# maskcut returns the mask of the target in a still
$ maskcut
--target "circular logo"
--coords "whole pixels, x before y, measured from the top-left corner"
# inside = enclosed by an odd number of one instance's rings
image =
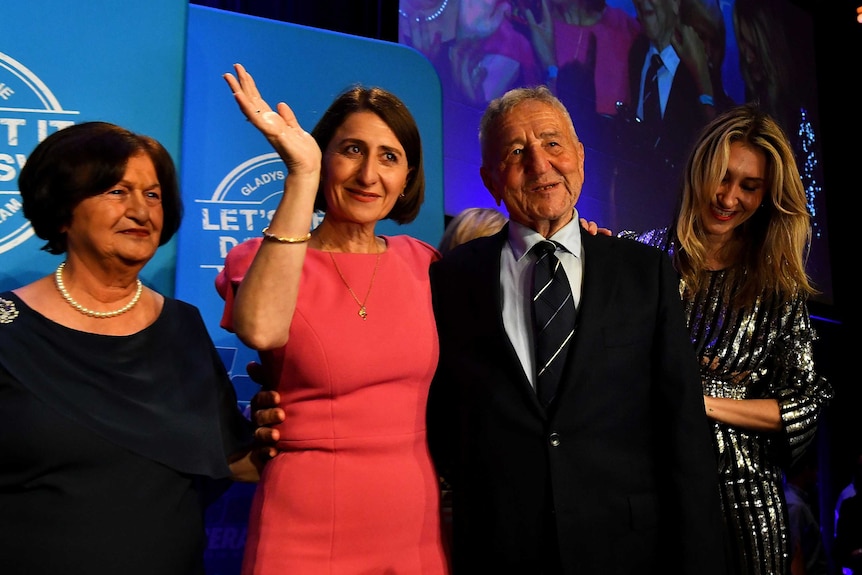
[[[39,77],[25,66],[5,53],[0,52],[0,254],[9,251],[33,236],[33,230],[23,215],[21,200],[17,184],[18,175],[32,149],[50,134],[75,123],[69,116],[78,115],[78,111],[64,110],[55,96]]]

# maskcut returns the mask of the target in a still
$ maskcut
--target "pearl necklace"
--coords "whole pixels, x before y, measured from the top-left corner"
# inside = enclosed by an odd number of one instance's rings
[[[118,310],[107,312],[100,312],[91,310],[83,306],[73,299],[66,289],[62,277],[62,273],[66,262],[62,262],[55,272],[55,283],[58,290],[66,302],[79,312],[90,317],[101,319],[116,317],[127,312],[137,304],[142,294],[143,285],[140,279],[137,279],[137,289],[135,294],[130,302]]]
[[[441,16],[444,11],[446,10],[449,0],[443,0],[442,4],[440,5],[438,9],[429,15],[422,18],[416,16],[414,19],[417,23],[423,20],[426,22],[431,22]],[[398,12],[401,17],[409,19],[409,14],[401,9],[399,7]]]

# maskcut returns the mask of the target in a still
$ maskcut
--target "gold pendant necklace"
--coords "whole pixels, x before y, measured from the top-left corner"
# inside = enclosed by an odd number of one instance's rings
[[[364,299],[360,302],[354,291],[348,283],[337,264],[332,251],[329,251],[330,258],[339,276],[354,300],[359,307],[358,314],[363,320],[366,320],[368,313],[367,314],[366,304],[374,283],[379,264],[380,256],[381,255],[375,238],[375,245],[377,249],[375,264],[367,292]]]
[[[83,306],[73,299],[66,289],[62,277],[62,273],[66,262],[62,262],[55,271],[55,283],[58,290],[66,302],[77,311],[87,316],[99,319],[110,318],[118,316],[127,312],[137,304],[142,294],[143,285],[140,279],[137,279],[137,290],[131,301],[121,308],[117,310],[108,312],[100,312],[89,309]]]

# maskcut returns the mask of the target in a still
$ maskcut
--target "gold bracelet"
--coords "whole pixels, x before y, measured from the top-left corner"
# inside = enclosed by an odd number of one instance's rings
[[[309,241],[312,236],[311,232],[308,232],[305,236],[299,237],[283,237],[268,233],[269,227],[265,227],[262,231],[263,239],[269,241],[286,244],[290,244],[303,243]]]

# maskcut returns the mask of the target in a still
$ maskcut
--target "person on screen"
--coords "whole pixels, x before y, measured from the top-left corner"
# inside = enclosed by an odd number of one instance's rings
[[[672,212],[677,188],[688,151],[698,131],[714,114],[714,90],[708,66],[709,59],[702,41],[694,28],[682,21],[681,0],[633,0],[642,35],[635,40],[629,52],[628,66],[630,94],[628,107],[623,108],[617,116],[618,140],[617,163],[618,177],[614,183],[613,208],[616,212],[611,224],[631,228],[652,227],[666,221]]]
[[[221,325],[259,353],[264,377],[276,391],[283,422],[277,428],[276,454],[266,465],[252,502],[242,569],[245,575],[340,573],[416,573],[444,575],[449,571],[441,532],[439,483],[426,442],[425,406],[439,351],[433,313],[428,268],[441,255],[433,246],[405,235],[379,236],[374,229],[385,218],[403,225],[416,219],[424,199],[425,181],[421,141],[417,124],[402,100],[384,89],[355,86],[338,95],[309,134],[302,129],[289,105],[281,102],[274,111],[261,96],[251,75],[238,63],[225,78],[244,116],[264,135],[288,167],[284,192],[263,236],[238,244],[229,252],[215,285],[226,302]],[[315,208],[326,213],[319,225],[309,232]]]
[[[719,0],[680,0],[681,35],[690,39],[681,43],[689,48],[681,53],[681,57],[695,74],[704,74],[704,67],[709,77],[709,84],[704,80],[703,85],[711,85],[713,106],[704,109],[710,119],[736,104],[732,97],[727,93],[723,75],[727,38],[727,29]]]
[[[608,137],[602,133],[612,128],[609,119],[617,114],[619,104],[628,105],[630,96],[627,62],[629,50],[641,31],[638,20],[619,7],[608,6],[605,0],[540,0],[537,13],[530,10],[524,11],[530,32],[531,41],[542,69],[550,71],[546,83],[569,110],[581,136],[595,146]]]
[[[830,275],[825,263],[828,259],[828,244],[826,240],[826,211],[819,143],[820,135],[816,89],[816,76],[811,57],[811,44],[806,41],[805,22],[791,19],[794,7],[775,0],[735,0],[733,8],[733,23],[739,50],[739,65],[744,84],[746,101],[756,102],[775,119],[788,136],[797,159],[797,164],[806,194],[806,201],[811,218],[814,240],[812,244],[810,268],[821,283],[825,283]]]
[[[460,0],[399,0],[398,38],[400,43],[410,46],[418,50],[424,55],[438,68],[443,68],[442,60],[448,62],[448,49],[456,38],[457,32]]]
[[[744,85],[746,101],[757,101],[762,108],[770,114],[787,134],[795,137],[795,132],[799,126],[800,114],[804,111],[812,114],[816,87],[813,70],[806,68],[809,62],[798,56],[801,51],[793,45],[797,40],[789,26],[789,18],[783,17],[789,7],[786,3],[774,0],[735,0],[732,13],[734,29],[739,50],[739,66]]]
[[[458,39],[449,53],[450,78],[455,88],[456,98],[481,110],[489,101],[515,86],[537,84],[545,79],[534,54],[530,41],[514,12],[512,3],[504,0],[460,0]]]
[[[700,362],[705,409],[712,423],[714,449],[720,477],[720,492],[732,572],[750,575],[788,573],[790,557],[786,502],[782,484],[782,471],[802,456],[812,443],[821,414],[834,394],[828,381],[814,370],[813,347],[816,337],[806,302],[816,290],[805,271],[805,260],[811,229],[803,188],[789,140],[775,120],[753,104],[736,106],[715,118],[700,134],[689,157],[675,216],[668,226],[640,233],[624,231],[619,234],[658,248],[670,256],[679,275],[690,336]]]
[[[250,457],[253,427],[239,409],[234,389],[197,308],[144,286],[138,274],[181,225],[182,202],[174,164],[166,149],[152,138],[106,122],[84,122],[52,133],[32,151],[18,178],[24,213],[49,254],[64,256],[54,273],[0,295],[0,536],[0,570],[5,575],[204,575],[204,509],[230,485],[229,479],[257,481],[257,465]]]
[[[473,106],[483,106],[488,100],[516,84],[540,82],[542,78],[528,39],[512,22],[512,7],[510,3],[492,0],[402,0],[399,5],[399,42],[414,47],[426,56],[440,76],[444,94],[449,99]]]

